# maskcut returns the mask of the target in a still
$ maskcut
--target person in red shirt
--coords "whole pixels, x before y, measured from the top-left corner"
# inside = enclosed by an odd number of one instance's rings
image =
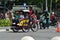
[[[50,20],[53,21],[55,17],[54,13],[52,12],[50,16]]]
[[[55,16],[53,11],[50,16],[51,24],[53,27],[57,21]]]
[[[30,7],[29,18],[30,16],[30,21],[35,20],[37,20],[37,17],[34,12],[32,8],[33,7]]]
[[[32,7],[30,7],[30,10],[29,15],[31,16],[33,13]]]
[[[37,19],[37,17],[34,12],[31,16],[32,18]]]
[[[37,16],[35,14],[33,10],[32,14],[33,13],[31,16],[32,20],[37,20]]]

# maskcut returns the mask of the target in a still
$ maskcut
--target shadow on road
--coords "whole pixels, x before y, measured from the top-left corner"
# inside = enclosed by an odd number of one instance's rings
[[[8,31],[8,33],[28,33],[26,32],[20,31],[18,32]]]

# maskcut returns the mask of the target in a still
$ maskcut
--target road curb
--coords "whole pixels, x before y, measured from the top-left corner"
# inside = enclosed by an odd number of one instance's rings
[[[11,29],[0,29],[0,32],[12,31]]]

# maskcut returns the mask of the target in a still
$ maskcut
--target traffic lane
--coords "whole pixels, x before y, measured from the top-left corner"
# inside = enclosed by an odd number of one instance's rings
[[[53,29],[45,29],[43,30],[39,30],[36,32],[32,32],[32,31],[25,33],[21,31],[16,33],[10,32],[12,31],[6,32],[0,32],[0,40],[19,40],[23,37],[26,36],[30,36],[37,40],[51,40],[52,37],[56,36],[60,36],[60,33],[58,33]]]

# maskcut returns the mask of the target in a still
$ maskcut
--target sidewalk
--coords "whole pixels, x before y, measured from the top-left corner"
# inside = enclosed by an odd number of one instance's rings
[[[0,32],[4,32],[8,30],[11,31],[10,27],[0,27]]]
[[[0,27],[0,29],[10,29],[10,27]]]

